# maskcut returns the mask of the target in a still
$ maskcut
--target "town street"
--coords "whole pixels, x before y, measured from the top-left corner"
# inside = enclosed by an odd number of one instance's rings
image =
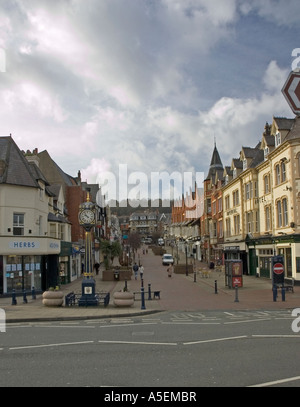
[[[161,387],[195,387],[275,385],[280,386],[300,386],[300,371],[297,356],[300,340],[300,336],[291,330],[292,318],[288,311],[253,312],[239,311],[201,312],[166,312],[150,316],[101,320],[9,324],[6,334],[0,336],[1,377],[0,387],[21,386],[68,386]]]

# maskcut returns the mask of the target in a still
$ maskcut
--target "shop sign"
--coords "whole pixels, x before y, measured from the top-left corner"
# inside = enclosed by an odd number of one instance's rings
[[[30,250],[32,249],[36,249],[40,247],[40,242],[32,240],[27,240],[29,241],[10,241],[9,244],[9,248],[12,249],[26,249]]]

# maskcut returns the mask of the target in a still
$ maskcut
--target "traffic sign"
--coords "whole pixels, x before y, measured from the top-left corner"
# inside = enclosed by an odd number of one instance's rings
[[[283,273],[284,273],[284,268],[283,264],[279,263],[275,263],[277,264],[274,264],[273,270],[275,274],[280,275]]]
[[[300,116],[300,71],[298,68],[296,71],[292,71],[289,75],[287,80],[283,88],[282,87],[282,92],[292,110],[294,114]]]

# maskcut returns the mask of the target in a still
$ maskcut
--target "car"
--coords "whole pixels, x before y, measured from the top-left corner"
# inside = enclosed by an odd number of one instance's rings
[[[163,238],[159,238],[158,240],[158,244],[159,246],[163,246],[164,244],[164,239]]]
[[[170,254],[164,254],[162,257],[162,264],[165,265],[169,265],[174,263],[174,260],[172,255]]]

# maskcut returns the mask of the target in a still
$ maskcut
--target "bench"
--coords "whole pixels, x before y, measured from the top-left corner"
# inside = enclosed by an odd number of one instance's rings
[[[99,302],[99,304],[103,304],[105,307],[108,306],[110,299],[110,293],[102,292],[96,294],[98,298]]]
[[[78,305],[78,301],[81,299],[82,295],[80,294],[76,294],[73,292],[69,292],[65,297],[65,306],[71,306]],[[95,298],[97,299],[99,304],[103,304],[105,307],[109,304],[110,298],[110,293],[105,292],[95,293]]]
[[[154,290],[156,291],[152,291],[153,295],[153,299],[160,299],[160,291]],[[140,291],[136,291],[132,293],[134,294],[134,300],[136,300],[136,295],[140,295],[140,299],[139,297],[140,301],[141,299],[142,292]],[[149,296],[149,292],[147,291],[144,292],[144,298],[146,299],[150,299],[148,298]]]
[[[284,286],[287,292],[288,291],[294,292],[294,278],[285,278],[284,282]]]
[[[75,293],[73,292],[71,292],[65,296],[65,306],[71,306],[75,305],[76,299]]]

